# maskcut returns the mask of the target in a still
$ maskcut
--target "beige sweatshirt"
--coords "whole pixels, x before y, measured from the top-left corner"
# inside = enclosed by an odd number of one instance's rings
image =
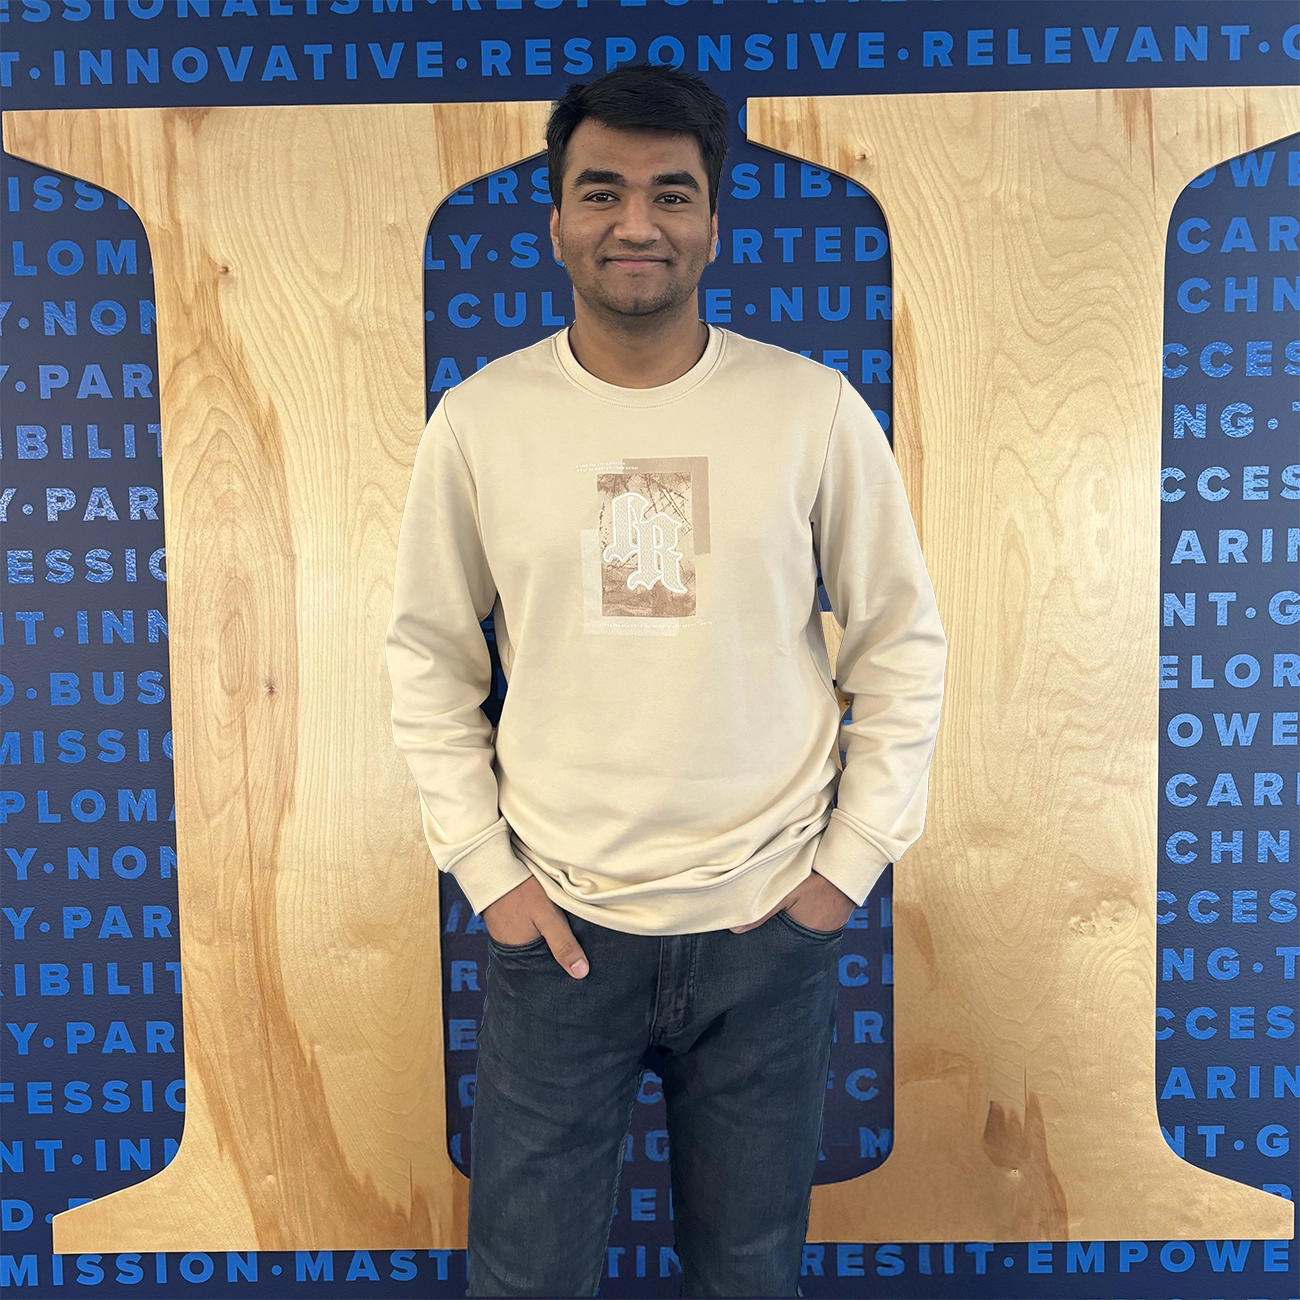
[[[563,331],[493,362],[443,396],[418,447],[401,533],[387,655],[393,693],[393,734],[418,784],[425,835],[438,868],[452,872],[478,912],[533,874],[557,906],[601,925],[641,935],[708,931],[755,921],[815,869],[860,904],[880,875],[921,833],[942,691],[946,644],[899,474],[877,419],[843,374],[789,351],[711,326],[703,358],[678,380],[646,390],[612,386],[580,368]],[[838,658],[839,687],[852,698],[851,723],[841,726],[815,593],[817,562],[844,635]],[[490,660],[479,622],[492,612],[508,690],[496,733],[479,707],[490,691]]]

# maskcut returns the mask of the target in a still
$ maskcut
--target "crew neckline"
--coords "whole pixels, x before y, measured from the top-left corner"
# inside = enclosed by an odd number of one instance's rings
[[[584,369],[578,361],[569,344],[569,326],[552,335],[556,362],[568,378],[579,387],[605,401],[624,406],[658,406],[678,399],[701,384],[718,364],[724,349],[726,332],[706,322],[709,335],[703,354],[689,370],[670,382],[647,388],[633,388],[616,385],[603,380]]]

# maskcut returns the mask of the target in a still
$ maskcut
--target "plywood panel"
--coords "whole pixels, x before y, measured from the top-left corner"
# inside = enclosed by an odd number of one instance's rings
[[[890,224],[894,280],[895,447],[951,643],[927,832],[894,871],[896,1110],[893,1153],[878,1171],[814,1191],[810,1238],[879,1241],[1290,1237],[1290,1203],[1182,1163],[1163,1141],[1156,1118],[1154,1065],[1159,493],[1163,271],[1167,224],[1176,196],[1203,169],[1300,128],[1300,89],[1261,88],[1081,91],[749,100],[749,139],[853,177],[878,199]]]
[[[88,180],[126,198],[143,220],[153,255],[158,322],[188,1108],[182,1145],[171,1165],[149,1181],[55,1217],[57,1252],[463,1247],[467,1183],[446,1157],[437,874],[423,842],[413,781],[391,738],[384,647],[398,530],[416,446],[425,421],[422,256],[430,216],[448,192],[541,148],[546,103],[36,112],[5,115],[5,149],[20,157]]]

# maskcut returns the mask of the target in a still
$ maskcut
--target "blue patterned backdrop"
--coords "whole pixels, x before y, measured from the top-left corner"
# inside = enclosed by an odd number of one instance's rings
[[[115,1295],[463,1295],[463,1251],[52,1257],[51,1214],[155,1173],[175,1152],[184,1112],[168,684],[166,574],[150,253],[140,222],[115,196],[5,156],[2,161],[0,508],[6,562],[2,602],[4,1055],[0,1096],[4,1198],[0,1285],[37,1297],[84,1285]],[[889,430],[892,402],[889,234],[879,206],[853,182],[747,144],[742,106],[747,95],[1295,82],[1300,61],[1300,26],[1290,3],[998,3],[844,0],[0,0],[0,80],[6,108],[555,98],[568,83],[646,57],[704,75],[734,109],[733,138],[720,196],[721,252],[700,285],[705,318],[845,370]],[[1171,219],[1167,256],[1162,563],[1161,730],[1160,923],[1156,1044],[1159,1117],[1172,1147],[1188,1160],[1290,1198],[1296,1185],[1296,863],[1297,753],[1300,350],[1300,138],[1218,166],[1186,189]],[[1292,1242],[1140,1242],[1057,1245],[843,1243],[806,1247],[805,1295],[905,1297],[1227,1297],[1292,1300],[1300,1289]],[[545,159],[539,156],[464,188],[433,215],[425,254],[428,406],[477,367],[572,322],[571,286],[549,251]],[[835,1182],[877,1166],[890,1152],[892,1122],[890,879],[888,873],[846,932],[819,1179]],[[648,1072],[636,1107],[602,1295],[676,1295],[665,1120],[657,1079]],[[441,882],[449,1146],[466,1163],[486,947],[481,923],[449,877]]]

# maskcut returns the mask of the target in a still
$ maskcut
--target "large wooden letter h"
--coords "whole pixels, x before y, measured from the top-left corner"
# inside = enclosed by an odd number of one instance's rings
[[[935,761],[930,829],[896,873],[896,1150],[877,1173],[815,1191],[810,1236],[834,1241],[1281,1237],[1292,1233],[1290,1204],[1179,1162],[1160,1137],[1154,1102],[1157,572],[1162,274],[1167,219],[1179,190],[1204,167],[1297,129],[1300,93],[1248,89],[1074,92],[750,101],[750,138],[857,178],[882,201],[893,234],[897,450],[952,644],[946,716]],[[158,299],[189,1106],[181,1152],[156,1178],[55,1218],[56,1251],[384,1248],[464,1245],[464,1186],[445,1155],[436,882],[408,773],[390,738],[383,643],[400,513],[423,417],[421,240],[437,202],[467,181],[537,151],[546,104],[38,112],[6,116],[8,151],[102,185],[132,202],[151,239]]]

